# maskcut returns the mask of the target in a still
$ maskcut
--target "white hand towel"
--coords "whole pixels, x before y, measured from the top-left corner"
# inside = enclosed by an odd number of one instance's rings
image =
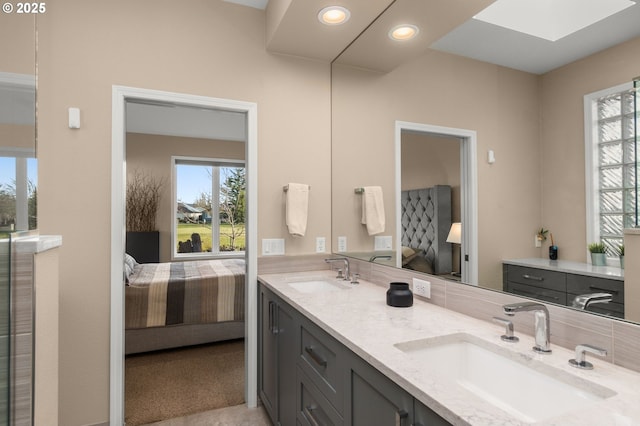
[[[364,187],[364,190],[362,204],[362,224],[366,224],[368,233],[370,236],[384,232],[385,228],[385,217],[383,197],[382,188],[378,186],[372,186],[370,187]]]
[[[288,186],[288,190],[286,193],[286,224],[291,235],[298,236],[304,236],[306,231],[308,210],[309,186],[305,184],[289,183]]]

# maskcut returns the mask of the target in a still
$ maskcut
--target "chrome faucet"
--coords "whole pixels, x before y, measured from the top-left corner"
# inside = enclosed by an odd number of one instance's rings
[[[572,307],[577,308],[582,310],[586,310],[590,305],[598,303],[607,303],[612,301],[613,296],[609,293],[590,293],[576,296],[572,303]]]
[[[548,354],[552,352],[550,345],[550,322],[548,309],[545,305],[535,302],[523,302],[521,303],[508,304],[503,306],[504,313],[509,316],[514,316],[517,312],[534,311],[535,329],[535,345],[532,349],[537,352]]]
[[[350,269],[349,261],[347,258],[341,257],[339,258],[331,258],[325,259],[325,263],[330,263],[334,262],[343,261],[344,263],[344,273],[343,280],[345,281],[349,281],[351,280]]]
[[[369,261],[372,262],[373,262],[377,259],[381,259],[390,260],[392,259],[392,256],[388,255],[375,255],[371,257],[370,257]]]

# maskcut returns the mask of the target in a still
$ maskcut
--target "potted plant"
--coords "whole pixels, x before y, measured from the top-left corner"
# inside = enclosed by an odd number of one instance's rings
[[[126,205],[126,251],[140,263],[159,262],[159,234],[156,224],[157,213],[161,196],[161,191],[164,181],[150,174],[135,169],[127,178]]]
[[[537,240],[541,243],[547,239],[547,235],[549,231],[544,229],[542,226],[537,232],[536,235]]]
[[[624,257],[625,249],[624,244],[621,244],[619,247],[619,255],[620,265],[621,269],[624,269]]]
[[[591,254],[591,262],[593,266],[602,266],[606,265],[606,248],[604,242],[596,242],[588,245],[588,249]]]

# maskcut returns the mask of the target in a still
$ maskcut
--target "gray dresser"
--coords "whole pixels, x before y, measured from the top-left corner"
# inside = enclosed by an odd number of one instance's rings
[[[573,301],[576,296],[594,293],[608,293],[612,295],[612,300],[607,303],[600,303],[592,304],[587,307],[588,311],[624,319],[624,270],[614,267],[595,267],[589,264],[577,262],[536,258],[526,259],[503,260],[503,289],[507,292],[544,301],[567,306],[571,306]]]

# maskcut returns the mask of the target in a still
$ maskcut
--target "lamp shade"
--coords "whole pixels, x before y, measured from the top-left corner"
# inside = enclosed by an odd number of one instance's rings
[[[459,222],[454,222],[456,223],[452,223],[449,233],[447,237],[446,242],[451,243],[461,244],[461,223]]]

